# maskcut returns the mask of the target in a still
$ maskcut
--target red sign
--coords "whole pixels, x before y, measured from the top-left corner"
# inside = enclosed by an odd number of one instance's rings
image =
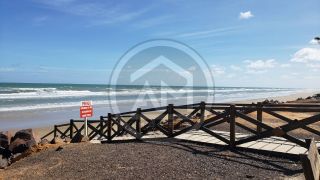
[[[92,101],[81,101],[81,106],[92,106]]]
[[[80,109],[80,118],[92,117],[93,115],[93,109],[91,101],[85,101],[81,102],[82,107],[81,105]]]

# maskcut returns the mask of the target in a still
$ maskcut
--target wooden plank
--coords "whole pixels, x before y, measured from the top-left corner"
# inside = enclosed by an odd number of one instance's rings
[[[258,134],[258,132],[240,123],[236,122],[235,121],[236,126],[237,126],[245,130],[254,134]],[[260,129],[261,131],[261,128]]]
[[[169,104],[167,107],[168,114],[167,118],[168,116],[168,122],[167,120],[168,126],[168,132],[170,137],[171,137],[173,136],[174,126],[173,122],[174,106],[173,104]]]
[[[261,148],[261,150],[272,151],[278,147],[282,145],[281,144],[269,143],[267,145]]]
[[[229,144],[229,140],[214,132],[213,132],[210,130],[204,127],[201,127],[201,131],[202,130],[207,133],[213,136],[226,143],[227,144]]]
[[[242,147],[247,148],[256,143],[256,141],[252,141],[250,142],[238,145],[240,147]]]
[[[300,155],[301,160],[303,167],[304,173],[306,180],[319,180],[320,178],[320,158],[317,146],[313,139],[311,139],[308,144],[310,144],[307,155],[303,154]]]
[[[257,142],[248,147],[249,148],[256,149],[260,149],[265,146],[269,144],[270,143],[262,142]]]
[[[281,145],[279,146],[272,151],[279,152],[281,152],[286,153],[295,146],[289,145]]]
[[[236,115],[241,118],[251,123],[261,127],[262,128],[266,129],[268,130],[273,129],[273,128],[265,124],[260,122],[255,119],[248,116],[238,111],[236,111]]]
[[[270,111],[278,111],[293,112],[302,112],[300,113],[307,112],[320,112],[320,108],[318,107],[307,107],[309,108],[301,107],[288,107],[290,108],[284,107],[264,107],[266,108],[262,108]]]
[[[287,153],[292,154],[298,154],[296,155],[301,154],[305,154],[307,151],[307,149],[303,147],[297,146],[294,147],[287,152]]]
[[[112,131],[112,117],[111,113],[108,113],[108,121],[107,125],[108,123],[107,136],[109,143],[112,139],[111,135]]]
[[[214,144],[218,144],[218,142],[223,142],[218,139],[214,137],[212,137],[211,140],[207,141],[209,143]]]
[[[262,110],[263,106],[261,102],[260,101],[257,105],[257,121],[258,121],[262,123],[263,117],[263,111]],[[261,130],[261,126],[257,125],[257,132],[260,133],[261,133],[262,129]]]
[[[291,119],[277,113],[270,111],[264,111],[267,113],[279,119],[289,123],[293,122],[294,120]],[[301,128],[317,135],[320,136],[320,131],[316,130],[305,125],[302,125]]]

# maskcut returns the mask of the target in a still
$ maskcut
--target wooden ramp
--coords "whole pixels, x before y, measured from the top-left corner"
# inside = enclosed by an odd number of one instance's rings
[[[272,137],[261,139],[236,146],[246,149],[253,150],[257,150],[268,151],[274,153],[280,153],[284,154],[293,155],[305,154],[307,151],[307,149],[289,141],[283,138],[279,137],[272,136]],[[216,145],[228,146],[227,144],[220,140],[201,130],[193,130],[175,137],[175,139],[185,140],[195,142],[199,142],[207,144]],[[144,140],[160,138],[166,138],[166,136],[159,131],[153,131],[155,132],[150,132],[142,138]],[[135,138],[129,135],[119,136],[114,138],[115,141],[135,140]],[[216,133],[228,139],[229,139],[229,132],[221,131],[213,131]],[[250,136],[249,134],[236,133],[236,140]],[[317,140],[317,147],[320,147],[320,142]]]
[[[238,147],[245,148],[253,150],[260,150],[273,152],[277,152],[286,154],[293,155],[305,154],[307,151],[307,149],[298,145],[294,143],[292,143],[285,139],[284,138],[272,136],[272,137],[261,139],[254,141],[249,142],[244,144],[238,145]],[[223,145],[227,145],[227,144],[216,138],[200,130],[198,131],[190,131],[184,134],[182,134],[174,138],[185,140],[210,144]],[[228,139],[229,139],[229,132],[219,131],[213,131],[216,133]],[[250,136],[250,135],[240,133],[236,133],[236,140]],[[318,140],[317,143],[317,147],[320,147],[320,143]]]

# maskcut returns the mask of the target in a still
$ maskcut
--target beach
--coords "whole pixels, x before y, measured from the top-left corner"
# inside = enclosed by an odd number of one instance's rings
[[[22,128],[33,128],[35,135],[38,140],[49,132],[53,130],[53,126],[58,124],[69,123],[71,119],[78,119],[79,113],[79,108],[70,108],[66,110],[52,111],[46,112],[46,111],[38,113],[33,111],[17,111],[13,112],[1,113],[0,118],[1,116],[0,123],[3,125],[0,130],[10,130],[12,133]],[[267,97],[265,98],[251,99],[239,101],[227,102],[225,103],[246,103],[250,104],[252,103],[261,102],[267,99],[277,100],[280,102],[294,101],[298,98],[306,98],[315,94],[320,91],[311,91],[309,92],[302,92],[284,96]],[[98,120],[100,116],[104,116],[108,113],[107,108],[99,107],[95,108],[94,117],[88,119]],[[296,114],[292,113],[288,115],[293,119],[297,118],[298,119],[308,116],[308,114]],[[161,112],[149,112],[147,116],[151,118],[157,116]],[[7,125],[5,124],[8,123],[9,128],[3,128]],[[266,115],[267,118],[272,119],[272,117]],[[15,126],[11,127],[12,123]],[[226,127],[221,129],[226,129]],[[252,115],[255,116],[255,114]]]
[[[107,176],[111,179],[151,178],[166,179],[170,178],[181,179],[215,178],[216,179],[250,178],[257,179],[265,178],[269,179],[300,179],[303,177],[301,165],[299,161],[243,151],[231,151],[221,147],[214,147],[206,145],[181,141],[173,139],[165,139],[167,140],[153,141],[145,140],[141,142],[130,142],[99,144],[84,143],[76,144],[61,144],[51,145],[36,153],[32,153],[27,157],[16,162],[5,170],[0,170],[0,178],[9,179],[16,178],[20,179],[65,178],[71,177],[80,179],[87,178]],[[243,103],[248,104],[261,102],[267,99],[280,102],[294,101],[300,98],[304,99],[319,92],[317,91],[311,91],[309,92],[303,92],[282,96],[277,96],[229,102],[230,104]],[[41,137],[53,130],[53,124],[49,124],[46,121],[42,126],[34,122],[23,128],[32,128],[36,141],[39,142]],[[281,112],[280,114],[292,119],[302,119],[308,117],[313,114],[307,113],[299,113]],[[19,117],[33,117],[36,113],[32,112],[20,111],[12,114],[11,118],[17,118],[15,123],[19,124]],[[273,127],[281,126],[281,122],[277,121],[269,115],[263,113],[264,124],[265,123]],[[308,137],[311,133],[306,133],[300,130],[294,130],[293,135],[297,137]],[[228,131],[230,127],[228,123],[224,123],[215,127],[215,130]],[[150,118],[156,118],[162,111],[143,113]],[[235,121],[240,122],[253,129],[257,128],[253,125],[238,118]],[[316,123],[309,127],[320,130],[320,123]],[[69,123],[69,120],[62,120],[60,121],[51,121],[49,122],[64,123]],[[66,117],[62,110],[50,113],[59,113],[62,117]],[[13,133],[22,128],[12,128],[8,129]],[[236,128],[236,133],[247,133],[240,129]],[[78,110],[70,108],[69,112],[78,113]],[[257,113],[249,113],[248,116],[257,117]],[[49,140],[53,139],[53,133],[46,138]],[[190,113],[191,110],[179,112],[185,114]],[[102,107],[99,115],[105,115]],[[79,128],[83,123],[75,123]],[[74,163],[74,158],[77,158],[77,163]],[[67,127],[59,129],[64,131]],[[318,136],[315,140],[319,140]]]

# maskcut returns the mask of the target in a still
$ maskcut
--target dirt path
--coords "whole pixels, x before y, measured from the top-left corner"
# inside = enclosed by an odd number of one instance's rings
[[[160,142],[156,141],[139,143],[139,142],[108,144],[73,144],[65,145],[61,151],[57,151],[53,149],[46,150],[21,160],[17,162],[5,170],[0,171],[0,177],[7,179],[66,179],[166,179],[245,179],[249,178],[256,179],[280,179],[291,178],[301,176],[302,171],[301,164],[285,159],[275,158],[251,153],[239,152],[233,152],[217,148],[172,140]]]

